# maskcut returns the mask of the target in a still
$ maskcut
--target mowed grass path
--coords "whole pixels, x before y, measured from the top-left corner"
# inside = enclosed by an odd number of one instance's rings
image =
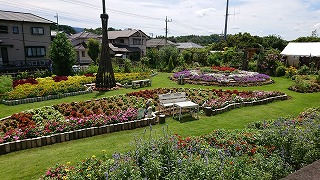
[[[290,80],[285,78],[273,78],[276,82],[270,85],[255,87],[221,87],[190,85],[185,85],[181,86],[167,79],[170,74],[164,73],[160,73],[152,79],[152,87],[137,89],[136,91],[161,87],[172,87],[230,89],[245,90],[262,90],[271,91],[276,90],[288,94],[291,98],[285,101],[278,101],[265,105],[246,107],[235,109],[225,113],[209,117],[201,114],[199,120],[185,122],[181,123],[169,117],[163,125],[158,124],[152,127],[153,136],[161,136],[163,133],[163,128],[168,128],[171,133],[176,133],[185,136],[195,136],[205,134],[217,129],[240,129],[245,128],[248,123],[258,121],[288,116],[295,116],[308,107],[320,106],[320,93],[304,94],[289,91],[288,87],[294,83]],[[62,163],[71,162],[73,165],[80,161],[93,155],[101,155],[103,149],[110,156],[115,152],[125,152],[133,148],[132,142],[137,138],[143,138],[147,139],[149,136],[149,127],[138,129],[101,135],[52,145],[43,147],[15,152],[0,156],[0,180],[25,179],[38,179],[50,167],[58,163]],[[14,113],[20,112],[24,110],[65,102],[80,101],[127,93],[135,90],[131,89],[121,89],[121,90],[99,93],[94,93],[54,100],[14,106],[6,106],[0,103],[0,118],[7,117]],[[147,128],[147,134],[143,133]]]

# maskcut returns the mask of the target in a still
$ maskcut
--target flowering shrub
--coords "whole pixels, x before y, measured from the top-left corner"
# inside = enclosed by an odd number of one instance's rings
[[[66,76],[54,76],[52,77],[55,82],[66,81],[68,80],[68,77]]]
[[[281,118],[265,122],[256,122],[248,125],[248,128],[243,130],[216,130],[208,134],[197,137],[182,137],[176,134],[172,135],[168,134],[168,128],[163,128],[164,136],[156,139],[152,138],[148,141],[144,141],[140,139],[135,140],[135,148],[125,154],[113,153],[112,158],[108,158],[104,155],[100,157],[93,156],[86,159],[74,166],[60,165],[49,169],[42,177],[52,179],[49,175],[53,172],[60,172],[63,167],[67,166],[68,172],[63,174],[66,179],[123,179],[124,176],[128,179],[257,179],[280,179],[308,164],[317,160],[320,156],[318,139],[320,130],[320,107],[307,110],[303,112],[296,118]],[[152,126],[150,126],[150,133],[152,133]]]
[[[27,98],[44,96],[51,95],[55,95],[63,93],[79,91],[83,91],[86,88],[82,85],[84,84],[91,83],[95,81],[94,77],[79,76],[61,77],[55,76],[55,81],[54,79],[50,77],[44,78],[37,78],[34,84],[28,83],[21,84],[17,86],[11,91],[8,92],[4,94],[3,98],[7,100],[20,99]]]

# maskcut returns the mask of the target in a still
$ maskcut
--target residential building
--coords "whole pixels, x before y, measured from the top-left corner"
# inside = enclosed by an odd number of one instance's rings
[[[86,32],[85,31],[69,36],[69,39],[74,48],[74,49],[76,53],[76,64],[83,65],[87,65],[93,62],[91,58],[90,58],[88,54],[87,43],[90,38],[98,40],[99,42],[101,41],[101,37],[98,35],[90,32]]]
[[[110,55],[113,56],[119,56],[121,55],[132,60],[137,60],[141,57],[142,57],[146,55],[146,43],[149,38],[145,33],[140,30],[130,29],[125,29],[127,30],[117,31],[108,31],[108,35],[110,51]]]
[[[51,41],[51,36],[50,25],[55,23],[54,22],[30,13],[14,12],[10,11],[6,11],[0,10],[0,69],[3,71],[13,71],[44,67],[49,64],[49,58],[48,60],[47,55]]]

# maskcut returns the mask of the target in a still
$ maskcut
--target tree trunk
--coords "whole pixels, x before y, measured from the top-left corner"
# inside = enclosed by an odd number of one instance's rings
[[[114,74],[111,61],[109,46],[108,35],[107,27],[108,25],[108,15],[106,14],[101,14],[102,26],[103,31],[102,38],[102,47],[98,71],[96,78],[96,88],[98,88],[101,90],[107,90],[116,86]]]

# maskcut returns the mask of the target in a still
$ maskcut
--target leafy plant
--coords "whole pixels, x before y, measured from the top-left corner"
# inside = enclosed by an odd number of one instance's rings
[[[0,76],[0,99],[2,95],[7,92],[11,91],[13,86],[13,81],[11,77],[12,76],[2,76],[4,75]]]
[[[281,77],[279,76],[284,76],[286,73],[286,67],[284,66],[278,66],[276,70],[276,76]]]

